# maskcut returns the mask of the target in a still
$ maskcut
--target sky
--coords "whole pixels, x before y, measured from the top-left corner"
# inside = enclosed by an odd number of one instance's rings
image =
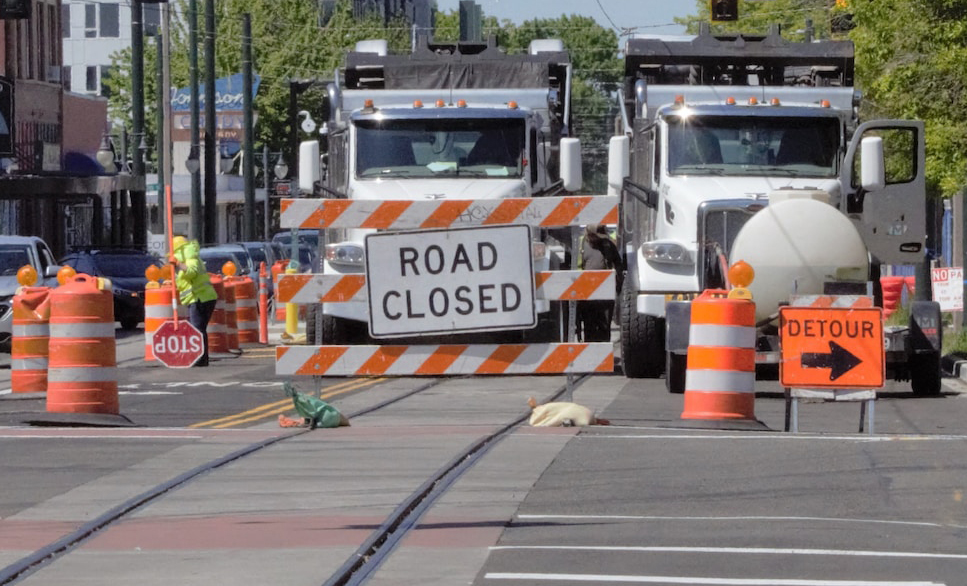
[[[685,0],[480,0],[476,0],[485,15],[509,20],[518,24],[526,20],[537,18],[556,18],[562,15],[579,15],[592,17],[602,26],[619,31],[627,28],[641,34],[684,34],[684,27],[674,24],[674,18],[688,16],[696,11],[695,1]],[[459,10],[459,0],[437,0],[438,9],[442,11]]]

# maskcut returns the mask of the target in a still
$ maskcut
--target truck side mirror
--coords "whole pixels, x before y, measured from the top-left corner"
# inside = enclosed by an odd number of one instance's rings
[[[626,136],[612,136],[609,142],[608,177],[609,195],[619,195],[625,178],[629,176],[630,144],[630,139]]]
[[[886,182],[885,177],[885,170],[883,140],[881,137],[872,137],[863,138],[860,145],[861,153],[861,185],[865,191],[871,192],[881,190],[885,187]]]
[[[314,189],[314,184],[319,181],[320,175],[320,166],[319,145],[319,141],[304,141],[300,143],[299,158],[299,188],[301,192],[313,193]]]
[[[582,168],[582,163],[580,149],[580,140],[576,138],[562,138],[560,142],[560,174],[565,190],[570,191],[576,191],[581,189],[583,183]]]

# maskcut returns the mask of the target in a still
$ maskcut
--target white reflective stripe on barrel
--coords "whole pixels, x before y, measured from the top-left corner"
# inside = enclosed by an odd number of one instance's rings
[[[49,335],[50,329],[48,323],[43,324],[13,325],[12,330],[12,335],[16,337],[45,337]]]
[[[98,322],[96,323],[50,323],[50,338],[115,338],[115,327],[113,322]]]
[[[48,371],[48,383],[85,382],[116,382],[117,378],[117,370],[116,366],[104,367],[96,367],[75,366],[71,367],[51,367]]]
[[[755,379],[755,372],[750,372],[698,369],[688,369],[686,373],[685,387],[686,391],[724,392],[731,392],[754,393]]]
[[[726,347],[737,348],[755,348],[756,333],[755,328],[750,326],[738,326],[703,324],[691,324],[689,332],[689,345],[696,346]]]
[[[12,370],[46,370],[48,367],[48,358],[44,357],[33,357],[31,358],[12,358],[10,362],[10,366]]]

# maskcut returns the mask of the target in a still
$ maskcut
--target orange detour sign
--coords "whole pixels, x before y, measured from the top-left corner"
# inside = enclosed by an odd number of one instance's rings
[[[780,308],[780,341],[781,347],[780,382],[784,387],[845,389],[852,388],[869,389],[883,387],[885,379],[884,344],[881,309],[874,307],[801,307],[790,306]]]

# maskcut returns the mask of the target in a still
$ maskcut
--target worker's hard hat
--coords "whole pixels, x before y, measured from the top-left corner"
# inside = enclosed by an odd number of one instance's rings
[[[175,236],[172,241],[172,252],[176,251],[186,244],[189,241],[183,236]]]

